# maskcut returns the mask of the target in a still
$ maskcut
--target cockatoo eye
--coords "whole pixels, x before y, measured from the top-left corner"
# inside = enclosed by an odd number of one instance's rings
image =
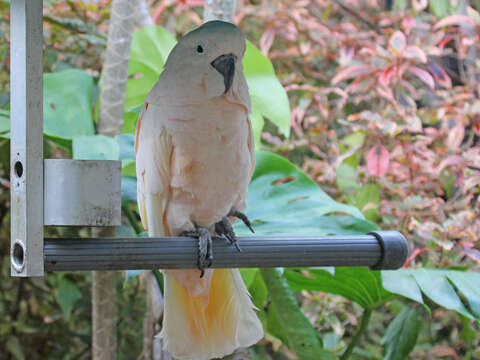
[[[200,45],[198,45],[196,51],[197,49],[197,53],[201,53],[200,54],[204,52],[204,50],[202,46]]]

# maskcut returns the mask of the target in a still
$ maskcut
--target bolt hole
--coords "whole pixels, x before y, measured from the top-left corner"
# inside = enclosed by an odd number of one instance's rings
[[[17,161],[14,166],[16,176],[19,178],[21,178],[23,174],[23,166],[21,162],[19,161]]]
[[[14,243],[14,245],[12,255],[13,264],[16,270],[20,272],[23,268],[25,259],[25,254],[23,246],[19,241],[18,241]]]

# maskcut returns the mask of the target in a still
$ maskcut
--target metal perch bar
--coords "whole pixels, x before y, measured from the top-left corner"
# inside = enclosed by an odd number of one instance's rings
[[[396,269],[403,265],[407,256],[407,243],[403,235],[396,231],[377,231],[366,235],[354,236],[280,236],[258,237],[240,237],[239,242],[243,252],[237,252],[235,248],[222,239],[216,238],[213,242],[213,252],[214,256],[212,268],[255,267],[299,267],[322,266],[367,266],[373,269]],[[197,268],[198,241],[187,237],[164,237],[162,238],[111,238],[45,239],[44,253],[45,271],[113,270],[142,269],[176,269]]]

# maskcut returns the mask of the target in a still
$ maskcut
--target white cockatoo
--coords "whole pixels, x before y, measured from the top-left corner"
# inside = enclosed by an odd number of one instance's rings
[[[263,330],[247,290],[237,269],[206,269],[212,262],[211,235],[223,236],[239,249],[229,218],[238,217],[250,227],[248,219],[241,213],[246,207],[247,188],[254,168],[254,142],[251,123],[249,118],[250,104],[248,89],[243,73],[242,60],[246,46],[244,35],[234,24],[220,21],[210,21],[184,36],[172,50],[157,83],[146,98],[144,108],[137,124],[135,149],[138,186],[138,202],[142,223],[152,237],[187,235],[199,238],[199,270],[164,270],[165,306],[162,331],[165,347],[177,359],[203,360],[225,356],[240,347],[246,347],[256,343],[263,337]]]

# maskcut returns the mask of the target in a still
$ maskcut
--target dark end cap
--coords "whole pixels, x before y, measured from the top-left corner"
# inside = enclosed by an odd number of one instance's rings
[[[402,267],[407,260],[408,250],[408,245],[405,237],[399,231],[373,231],[368,233],[376,238],[380,245],[382,250],[381,258],[379,262],[370,269],[374,270],[394,270]]]

